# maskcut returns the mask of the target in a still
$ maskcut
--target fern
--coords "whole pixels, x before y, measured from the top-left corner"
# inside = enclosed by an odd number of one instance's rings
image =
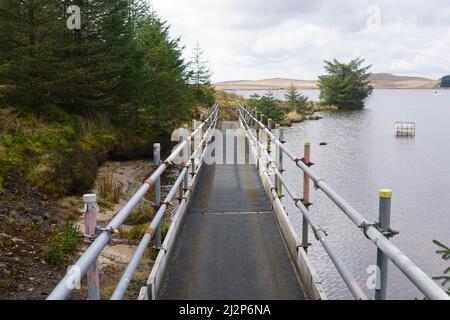
[[[445,245],[437,240],[433,240],[433,243],[439,247],[439,250],[436,251],[437,254],[441,255],[443,260],[447,261],[450,260],[450,248]],[[445,288],[448,284],[447,292],[450,296],[450,265],[444,272],[442,276],[433,277],[434,280],[440,281],[442,285]]]

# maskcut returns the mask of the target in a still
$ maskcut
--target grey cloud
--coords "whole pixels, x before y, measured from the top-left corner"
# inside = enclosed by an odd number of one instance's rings
[[[280,76],[304,78],[315,78],[322,70],[322,60],[336,57],[340,59],[347,60],[359,55],[367,58],[367,62],[373,64],[373,71],[385,71],[402,74],[416,74],[436,78],[445,73],[450,73],[450,58],[446,53],[450,48],[450,2],[446,0],[429,0],[425,1],[405,0],[318,0],[314,1],[282,0],[277,1],[269,0],[152,0],[156,11],[171,23],[173,34],[181,36],[189,52],[198,40],[207,53],[213,70],[215,81],[243,78],[268,78],[274,76]],[[381,27],[376,30],[368,30],[367,25],[368,14],[367,9],[374,4],[381,9]]]

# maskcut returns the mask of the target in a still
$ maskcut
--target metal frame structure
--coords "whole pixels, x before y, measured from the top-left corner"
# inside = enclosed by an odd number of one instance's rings
[[[192,133],[181,141],[167,159],[162,163],[158,167],[133,196],[115,216],[105,229],[98,229],[98,233],[92,243],[74,265],[71,269],[76,271],[76,275],[70,272],[62,279],[47,298],[47,300],[63,300],[68,298],[74,289],[74,277],[80,278],[84,276],[92,264],[96,262],[98,257],[106,246],[109,244],[113,236],[150,189],[156,186],[160,178],[167,168],[173,164],[173,161],[183,153],[188,152],[189,158],[184,167],[170,191],[156,213],[132,258],[121,278],[111,298],[114,300],[121,299],[125,293],[128,286],[150,241],[153,239],[168,207],[168,203],[176,196],[177,192],[184,191],[180,198],[182,199],[191,194],[189,190],[198,174],[198,167],[202,163],[206,153],[206,146],[211,140],[218,121],[218,106],[216,103],[212,108],[205,121],[195,128]],[[202,138],[193,151],[190,146],[194,144],[196,137]],[[188,176],[189,169],[191,169],[191,178],[189,181]]]
[[[367,299],[365,294],[327,241],[327,233],[315,222],[308,209],[310,204],[298,196],[286,182],[279,167],[280,158],[275,161],[260,136],[265,133],[268,143],[276,146],[278,155],[284,154],[302,170],[306,178],[314,183],[315,188],[322,191],[364,234],[371,241],[376,245],[378,252],[378,257],[377,261],[380,268],[382,289],[376,291],[376,299],[385,299],[387,260],[391,260],[427,298],[438,300],[450,300],[445,291],[429,277],[388,239],[395,233],[387,227],[389,220],[386,216],[390,211],[390,197],[385,196],[391,191],[381,190],[380,195],[380,223],[371,223],[365,218],[335,191],[320,177],[310,168],[311,164],[307,158],[299,158],[284,146],[284,142],[277,138],[268,127],[263,124],[261,115],[254,111],[240,105],[239,110],[239,118],[241,125],[245,132],[252,151],[255,155],[258,169],[266,176],[275,175],[288,194],[302,214],[303,218],[311,228],[318,240],[319,240],[355,299]],[[282,191],[271,185],[274,194],[278,196]],[[303,242],[303,247],[308,246]]]
[[[413,122],[395,122],[394,127],[396,136],[405,136],[414,137],[416,134],[416,124]]]

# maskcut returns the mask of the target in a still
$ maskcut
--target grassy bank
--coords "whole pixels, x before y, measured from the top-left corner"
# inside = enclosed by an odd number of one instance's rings
[[[331,111],[336,111],[339,109],[334,106],[330,106],[322,105],[316,102],[308,101],[307,106],[304,110],[298,111],[292,109],[286,101],[277,99],[275,101],[275,107],[280,110],[281,116],[278,123],[283,126],[292,126],[292,124],[302,122],[306,120],[319,120],[321,117],[315,114],[316,112]],[[233,93],[217,90],[216,93],[216,100],[221,108],[221,120],[238,120],[237,107],[241,104],[254,107],[252,99],[246,99],[243,97]]]
[[[156,138],[152,135],[141,134],[141,130],[133,130],[129,128],[121,128],[112,124],[107,114],[99,114],[89,117],[84,117],[68,114],[57,107],[53,106],[44,113],[38,114],[27,110],[10,107],[0,107],[0,190],[4,190],[4,183],[8,181],[18,184],[28,184],[51,196],[59,196],[71,194],[80,194],[90,189],[93,185],[98,167],[108,158],[115,158],[120,159],[141,157],[150,155],[152,142]]]

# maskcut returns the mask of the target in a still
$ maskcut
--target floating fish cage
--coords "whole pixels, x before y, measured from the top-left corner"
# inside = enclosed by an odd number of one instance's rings
[[[412,122],[396,122],[395,125],[395,132],[396,136],[411,136],[409,137],[415,136],[416,132],[416,124]]]

